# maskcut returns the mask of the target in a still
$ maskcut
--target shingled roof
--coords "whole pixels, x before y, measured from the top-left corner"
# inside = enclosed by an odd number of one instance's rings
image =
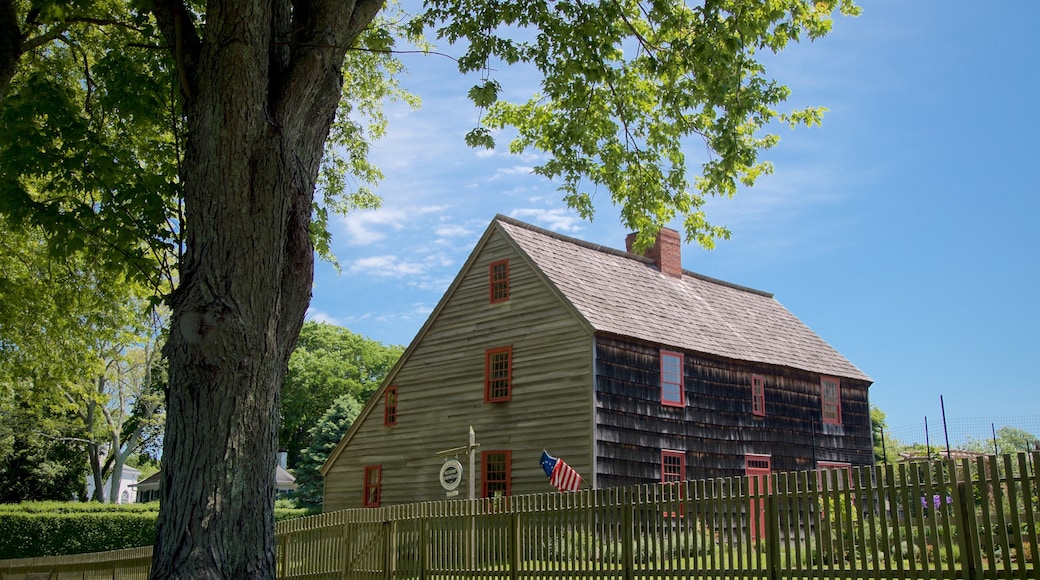
[[[720,281],[685,270],[681,278],[663,275],[650,259],[640,255],[608,248],[558,234],[499,214],[495,222],[570,303],[595,331],[629,337],[675,348],[729,358],[794,368],[827,375],[865,380],[872,380],[776,301],[771,294]]]

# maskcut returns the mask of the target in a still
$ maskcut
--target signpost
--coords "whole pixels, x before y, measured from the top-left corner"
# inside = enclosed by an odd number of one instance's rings
[[[462,465],[457,459],[459,452],[468,455],[469,471],[467,497],[471,500],[475,498],[475,451],[479,446],[475,440],[475,433],[472,426],[469,426],[469,441],[468,445],[449,449],[437,452],[436,456],[445,456],[445,461],[440,470],[439,478],[441,486],[445,489],[447,497],[455,497],[459,494],[457,489],[460,485],[464,471]],[[448,460],[447,455],[456,455],[455,459]]]

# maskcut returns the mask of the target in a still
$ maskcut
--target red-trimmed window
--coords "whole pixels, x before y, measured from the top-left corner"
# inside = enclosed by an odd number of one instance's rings
[[[489,284],[490,302],[495,303],[507,301],[510,293],[509,274],[509,264],[508,259],[492,262],[489,266]]]
[[[486,352],[485,377],[485,403],[510,401],[511,396],[511,368],[512,346],[489,349]]]
[[[662,450],[661,459],[661,482],[679,482],[685,480],[685,452],[676,451]]]
[[[491,498],[509,496],[511,485],[511,451],[507,450],[482,451],[482,497]]]
[[[395,426],[397,422],[398,386],[391,386],[387,388],[385,395],[384,408],[384,426]]]
[[[751,383],[752,391],[752,411],[754,416],[766,416],[765,406],[764,383],[763,377],[758,375],[752,375]]]
[[[684,407],[685,403],[684,386],[684,375],[683,354],[661,349],[660,353],[661,377],[661,400],[663,405]]]
[[[381,465],[374,465],[364,467],[364,486],[363,507],[379,507],[381,498]]]
[[[676,484],[685,480],[685,468],[686,464],[684,452],[676,451],[662,450],[661,461],[661,482]],[[678,512],[667,510],[662,513],[664,517],[685,517],[685,506],[681,505]],[[680,487],[674,490],[677,492],[672,499],[679,500],[683,500],[683,495],[682,488]]]
[[[823,376],[821,379],[821,388],[822,422],[828,424],[834,424],[838,425],[842,424],[841,409],[840,384],[839,379],[832,377]]]

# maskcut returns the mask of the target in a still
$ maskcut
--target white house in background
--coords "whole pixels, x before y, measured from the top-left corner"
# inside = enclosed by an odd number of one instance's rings
[[[297,489],[294,476],[286,470],[286,460],[287,456],[285,452],[279,452],[275,478],[276,496],[280,497]],[[161,472],[157,472],[144,480],[135,484],[137,503],[146,503],[159,500],[159,491],[161,479]]]
[[[113,503],[128,504],[137,502],[137,485],[141,472],[132,467],[124,465],[119,483],[118,493]],[[113,502],[109,495],[111,492],[111,475],[104,483],[102,491],[102,497],[104,502]],[[94,491],[94,478],[88,475],[86,485],[88,498],[93,497]]]

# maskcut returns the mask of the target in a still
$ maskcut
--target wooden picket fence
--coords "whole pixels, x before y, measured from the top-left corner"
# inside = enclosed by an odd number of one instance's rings
[[[447,501],[342,511],[282,522],[277,525],[277,577],[289,579],[350,578],[354,579],[575,578],[658,579],[672,578],[851,579],[1040,579],[1037,563],[1040,453],[839,470],[774,474],[768,477],[745,477],[466,501]],[[0,561],[0,578],[143,578],[150,547],[136,550],[66,557]]]

